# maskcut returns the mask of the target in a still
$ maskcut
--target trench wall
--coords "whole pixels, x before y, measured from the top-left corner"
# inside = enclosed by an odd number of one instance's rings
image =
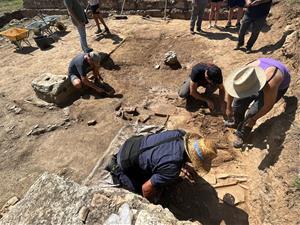
[[[127,14],[147,15],[155,17],[164,17],[165,0],[126,0],[124,7],[124,13]],[[30,10],[35,11],[40,10],[45,12],[51,15],[51,10],[65,10],[63,0],[23,0],[23,5],[25,10]],[[192,0],[168,0],[167,9],[167,14],[170,18],[185,19],[190,19],[190,11],[192,7]],[[100,8],[104,15],[104,16],[108,15],[108,12],[113,11],[120,12],[122,7],[123,0],[101,0]],[[226,19],[227,15],[228,14],[220,13],[220,19]],[[84,6],[87,4],[87,0],[80,0]],[[208,12],[205,12],[204,20],[208,18]]]

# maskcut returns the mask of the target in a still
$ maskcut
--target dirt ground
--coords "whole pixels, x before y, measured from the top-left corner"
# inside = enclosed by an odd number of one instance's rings
[[[92,20],[87,27],[88,41],[96,51],[109,52],[120,44],[120,47],[110,56],[116,65],[114,69],[101,68],[100,72],[106,82],[112,86],[122,98],[99,98],[92,95],[85,95],[68,106],[61,108],[38,103],[30,82],[42,73],[66,74],[69,62],[80,50],[78,33],[67,19],[69,33],[53,44],[53,48],[44,51],[34,48],[26,49],[22,52],[16,51],[10,43],[1,40],[0,55],[1,60],[0,85],[0,206],[13,196],[22,196],[42,172],[47,171],[56,173],[81,183],[88,175],[119,129],[129,121],[116,117],[115,108],[119,106],[136,106],[142,108],[149,102],[153,105],[169,104],[171,108],[165,107],[166,111],[175,109],[168,118],[153,117],[147,123],[166,124],[169,128],[178,127],[200,132],[203,136],[212,136],[220,143],[220,155],[214,163],[214,167],[206,180],[213,186],[213,179],[222,179],[219,174],[236,175],[246,179],[245,185],[239,185],[243,191],[243,198],[237,206],[218,206],[219,212],[226,207],[221,216],[218,212],[210,222],[206,222],[179,201],[175,202],[177,209],[171,209],[179,218],[197,220],[205,224],[265,224],[299,224],[299,193],[294,184],[299,172],[299,143],[300,119],[298,105],[300,95],[298,71],[299,67],[299,54],[288,59],[282,55],[282,46],[284,42],[283,32],[286,25],[292,23],[299,14],[297,9],[292,10],[283,2],[274,6],[266,27],[254,47],[254,53],[246,54],[241,51],[233,51],[237,40],[237,30],[207,29],[207,21],[203,22],[206,35],[189,35],[189,21],[177,20],[164,21],[157,18],[143,19],[138,16],[130,16],[128,20],[116,20],[108,19],[108,24],[114,36],[96,39],[93,33],[96,29]],[[194,105],[193,109],[185,110],[185,103],[176,97],[177,90],[189,73],[192,66],[199,62],[211,62],[221,67],[225,78],[231,70],[260,57],[271,57],[279,59],[286,63],[292,75],[292,84],[285,98],[281,100],[271,112],[259,121],[252,135],[252,144],[243,150],[233,149],[231,145],[232,131],[222,126],[223,117],[212,115]],[[173,70],[163,65],[164,54],[170,50],[175,51],[182,66],[180,70]],[[37,124],[41,127],[54,124],[62,124],[57,130],[37,136],[26,135]],[[97,120],[96,126],[88,126],[87,121]],[[227,21],[221,21],[220,26],[224,27]],[[153,68],[160,63],[160,69]],[[66,116],[70,120],[66,123]],[[286,11],[290,12],[283,16]]]

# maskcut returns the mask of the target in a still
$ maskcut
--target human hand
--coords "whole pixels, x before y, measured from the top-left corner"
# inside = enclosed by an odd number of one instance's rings
[[[232,118],[233,116],[233,112],[232,107],[227,107],[226,110],[226,114],[227,118]]]

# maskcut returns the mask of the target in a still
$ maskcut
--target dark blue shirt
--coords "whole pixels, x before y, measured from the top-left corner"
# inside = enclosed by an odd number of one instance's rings
[[[149,150],[147,150],[140,154],[139,159],[139,165],[140,169],[144,172],[150,176],[145,179],[147,180],[150,179],[153,186],[157,187],[168,184],[176,180],[180,173],[182,167],[186,160],[185,149],[184,145],[183,140],[175,140],[170,142],[164,143]],[[148,136],[142,140],[141,144],[141,148],[144,148],[148,146],[154,145],[154,144],[171,137],[178,137],[183,136],[181,132],[177,130],[172,131],[166,131],[161,133]]]
[[[268,14],[270,10],[272,4],[272,0],[268,1],[270,2],[263,3],[255,6],[251,6],[247,9],[245,15],[253,19],[257,19],[267,17]]]
[[[68,75],[74,75],[78,77],[79,78],[82,76],[86,76],[92,69],[92,68],[88,62],[84,59],[85,53],[81,53],[72,59],[72,60],[69,65],[68,71]]]

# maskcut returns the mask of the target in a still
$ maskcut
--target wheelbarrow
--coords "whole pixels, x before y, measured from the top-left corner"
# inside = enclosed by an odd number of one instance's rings
[[[52,35],[53,33],[50,28],[50,23],[48,23],[44,21],[35,21],[26,26],[26,29],[31,30],[32,30],[35,35],[40,36],[38,35],[43,35],[45,33],[49,35]]]
[[[22,50],[22,42],[25,42],[28,46],[32,46],[31,45],[28,39],[29,35],[29,31],[28,29],[13,27],[14,28],[10,28],[4,31],[0,32],[0,36],[1,35],[5,37],[11,41],[18,49]]]

